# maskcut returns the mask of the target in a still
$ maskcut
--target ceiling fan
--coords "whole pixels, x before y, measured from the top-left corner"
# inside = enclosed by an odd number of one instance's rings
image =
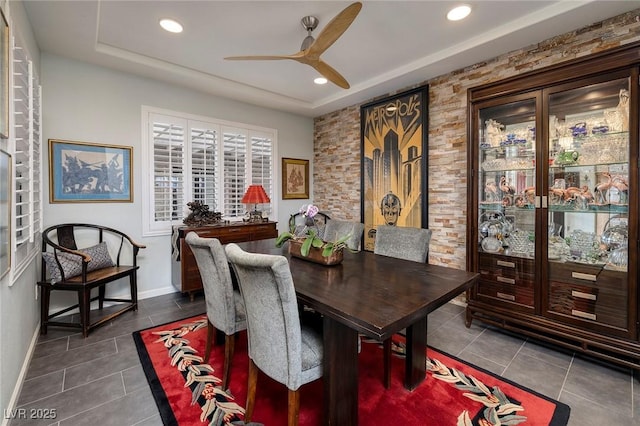
[[[355,2],[344,9],[330,21],[320,33],[316,39],[310,34],[317,26],[319,21],[316,17],[308,16],[302,18],[301,22],[308,34],[303,41],[300,51],[290,55],[235,56],[223,58],[227,60],[278,60],[289,59],[294,60],[312,67],[328,80],[347,90],[350,86],[344,77],[320,58],[320,55],[330,47],[347,29],[355,19],[362,7],[362,2]]]

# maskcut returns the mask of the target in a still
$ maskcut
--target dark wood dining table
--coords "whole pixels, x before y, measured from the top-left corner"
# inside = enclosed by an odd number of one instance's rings
[[[403,260],[379,255],[366,251],[355,253],[345,251],[343,263],[332,266],[326,266],[290,256],[286,245],[281,248],[275,247],[275,239],[238,243],[243,250],[251,252],[283,255],[288,258],[297,296],[300,301],[323,315],[324,355],[323,361],[324,413],[323,425],[358,425],[358,345],[359,333],[381,341],[406,328],[406,353],[404,383],[406,389],[413,390],[426,378],[427,315],[474,285],[479,278],[479,274],[441,266]],[[382,382],[383,359],[381,350],[380,377]]]

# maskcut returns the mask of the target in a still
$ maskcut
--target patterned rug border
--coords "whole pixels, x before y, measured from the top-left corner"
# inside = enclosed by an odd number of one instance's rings
[[[132,334],[140,360],[144,372],[150,387],[164,425],[169,426],[179,426],[173,411],[155,370],[153,364],[141,335],[145,331],[167,326],[170,324],[175,324],[203,316],[206,316],[206,312],[199,314],[187,316],[181,319],[172,320],[162,324],[155,325],[135,331]],[[428,348],[438,352],[453,360],[485,374],[491,376],[512,386],[517,387],[539,398],[554,404],[556,407],[548,426],[567,426],[570,415],[570,407],[566,404],[538,392],[528,387],[511,380],[484,368],[467,361],[459,357],[429,345]],[[401,352],[398,356],[405,357]]]
[[[195,318],[207,314],[204,312],[196,315],[190,315],[183,318],[170,321],[165,323],[152,326],[133,332],[132,334],[141,364],[160,414],[164,426],[179,426],[168,399],[163,389],[146,347],[141,335],[142,332],[175,323],[181,322],[191,318]]]

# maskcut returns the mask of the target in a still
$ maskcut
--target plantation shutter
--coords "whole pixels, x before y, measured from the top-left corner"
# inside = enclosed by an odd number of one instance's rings
[[[29,117],[29,67],[25,52],[21,47],[14,46],[13,52],[14,56],[13,63],[14,67],[13,78],[14,100],[14,124],[13,128],[15,144],[14,157],[14,165],[15,187],[13,193],[15,197],[15,241],[17,246],[29,241],[31,234],[30,206],[31,164],[30,157],[31,153],[30,146]]]
[[[223,215],[226,216],[236,217],[244,215],[246,208],[241,202],[242,198],[247,187],[247,167],[246,163],[247,149],[246,143],[247,139],[246,131],[239,129],[223,128],[223,202],[224,208]]]
[[[153,210],[155,222],[171,222],[183,219],[183,211],[186,206],[184,186],[185,178],[185,136],[186,122],[172,117],[164,117],[157,114],[152,118],[153,150]]]
[[[252,131],[251,138],[251,184],[261,184],[269,196],[273,200],[273,142],[270,135],[262,135]],[[271,203],[262,205],[260,209],[264,215],[270,215],[272,210]]]
[[[26,51],[18,43],[17,39],[12,38],[12,50],[11,85],[13,104],[11,110],[13,120],[8,130],[10,143],[13,142],[13,168],[14,185],[12,189],[12,196],[15,208],[13,218],[13,243],[12,250],[15,255],[12,262],[12,274],[15,278],[28,266],[30,257],[39,250],[38,241],[42,226],[42,212],[41,117],[41,88],[33,64],[29,59]]]
[[[144,219],[143,235],[162,235],[171,231],[173,225],[181,225],[190,211],[187,203],[196,201],[208,206],[209,212],[218,212],[227,220],[241,219],[252,206],[245,206],[241,201],[250,183],[262,185],[270,198],[274,198],[274,158],[276,133],[273,129],[253,127],[238,123],[224,122],[204,117],[170,112],[143,107],[145,131],[148,142],[142,149],[146,169],[143,173],[149,177],[144,186],[143,205],[147,213]],[[259,206],[264,214],[272,217],[276,212],[275,202]]]
[[[205,123],[196,123],[190,123],[191,161],[191,184],[192,200],[200,202],[209,206],[209,211],[213,212],[218,211],[217,194],[217,188],[219,184],[218,170],[220,170],[218,156],[218,131]]]
[[[29,106],[30,140],[31,184],[30,188],[31,192],[31,203],[30,207],[31,213],[30,217],[31,221],[31,234],[30,241],[34,242],[38,240],[34,237],[42,231],[42,195],[43,197],[41,174],[42,167],[41,162],[42,155],[41,150],[41,87],[38,79],[34,71],[34,66],[32,61],[28,61],[30,80],[29,93]]]

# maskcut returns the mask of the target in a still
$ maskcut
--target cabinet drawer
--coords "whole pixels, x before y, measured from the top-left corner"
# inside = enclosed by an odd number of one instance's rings
[[[606,287],[562,283],[551,281],[549,285],[549,312],[566,315],[577,319],[591,321],[616,327],[625,328],[627,324],[627,301],[626,294],[619,291],[612,291]]]
[[[616,293],[624,295],[627,293],[628,283],[628,277],[626,272],[608,270],[596,265],[586,265],[569,262],[565,263],[553,262],[549,262],[549,277],[550,281],[562,282],[569,284],[595,286],[601,289],[605,289],[609,293]]]
[[[595,283],[598,281],[598,277],[602,271],[602,266],[590,265],[568,262],[564,263],[556,262],[549,262],[549,280],[556,281],[580,285],[580,284]]]
[[[504,274],[500,271],[480,270],[479,272],[482,280],[485,282],[488,282],[522,288],[533,288],[534,284],[533,277],[523,277],[521,273],[520,275],[510,273],[507,270]]]
[[[479,258],[479,272],[497,277],[512,278],[521,281],[528,281],[533,282],[535,278],[535,268],[533,260],[514,257],[481,254]]]
[[[486,280],[482,274],[477,287],[477,293],[479,298],[484,298],[497,299],[501,301],[508,302],[529,307],[533,310],[534,302],[534,296],[533,285],[527,286],[520,286],[493,280]]]
[[[256,240],[273,238],[277,238],[277,230],[274,224],[267,224],[263,225],[259,225],[252,229],[251,234],[251,240]]]

